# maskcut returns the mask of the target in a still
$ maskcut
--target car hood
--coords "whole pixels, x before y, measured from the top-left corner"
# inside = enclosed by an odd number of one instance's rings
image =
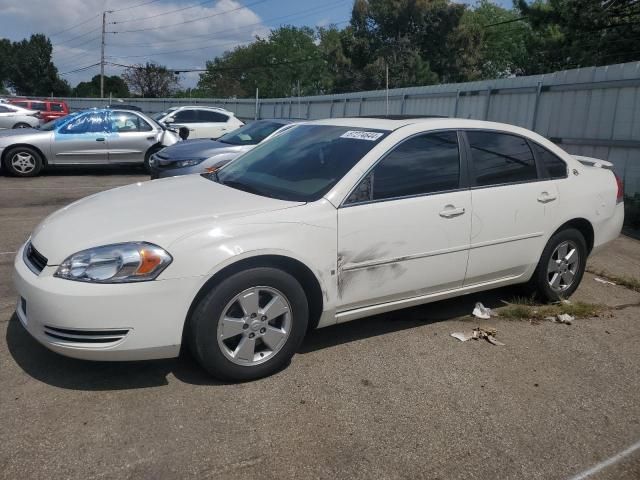
[[[173,160],[177,161],[199,157],[204,157],[208,158],[217,155],[225,153],[240,152],[244,150],[245,146],[232,145],[208,139],[200,139],[196,140],[189,140],[177,143],[162,150],[158,155],[162,160]]]
[[[55,212],[38,225],[31,238],[33,244],[48,260],[48,265],[57,265],[70,255],[85,249],[115,243],[133,241],[146,241],[167,248],[176,240],[225,220],[301,205],[304,203],[279,200],[255,195],[216,183],[198,175],[190,175],[134,184],[102,192],[77,201]]]

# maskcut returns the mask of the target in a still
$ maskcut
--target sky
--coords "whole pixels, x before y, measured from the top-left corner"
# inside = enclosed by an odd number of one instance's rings
[[[256,35],[266,36],[272,28],[287,25],[327,26],[333,24],[343,27],[349,19],[353,0],[88,0],[0,0],[0,36],[14,41],[29,37],[32,33],[43,33],[49,36],[54,46],[53,60],[60,73],[73,86],[98,74],[100,57],[102,11],[111,10],[107,17],[105,60],[117,64],[128,65],[153,61],[173,69],[205,68],[205,61],[237,46],[249,43]],[[194,87],[199,77],[197,73],[182,73],[179,78],[182,88]],[[105,68],[106,75],[120,75],[124,67],[108,64]],[[494,0],[499,4],[510,6],[512,0]],[[475,0],[459,0],[464,3],[473,4]]]

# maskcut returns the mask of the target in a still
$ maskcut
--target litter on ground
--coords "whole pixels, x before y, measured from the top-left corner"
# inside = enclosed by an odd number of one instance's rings
[[[497,340],[495,337],[497,334],[497,329],[491,328],[476,327],[472,331],[460,332],[455,332],[451,334],[452,337],[464,342],[472,339],[476,340],[483,339],[487,340],[491,344],[499,346],[504,346],[505,344]]]
[[[571,325],[575,317],[572,316],[568,314],[560,314],[556,316],[553,316],[545,317],[545,320],[568,325]]]
[[[617,285],[614,282],[597,277],[594,277],[594,280],[600,283],[608,285]]]
[[[482,303],[479,302],[475,304],[475,308],[471,314],[477,318],[484,319],[488,319],[492,316],[493,316],[497,315],[489,308],[484,306]]]

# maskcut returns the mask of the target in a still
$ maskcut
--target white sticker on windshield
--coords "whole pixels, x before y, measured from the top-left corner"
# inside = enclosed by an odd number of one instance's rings
[[[347,131],[339,137],[342,138],[346,138],[362,140],[371,141],[375,141],[381,137],[384,133],[365,131]]]

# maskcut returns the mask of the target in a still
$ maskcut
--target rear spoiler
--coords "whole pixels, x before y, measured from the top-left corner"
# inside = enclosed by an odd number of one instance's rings
[[[574,155],[573,157],[581,163],[587,166],[612,170],[614,166],[613,163],[603,160],[589,157]]]

